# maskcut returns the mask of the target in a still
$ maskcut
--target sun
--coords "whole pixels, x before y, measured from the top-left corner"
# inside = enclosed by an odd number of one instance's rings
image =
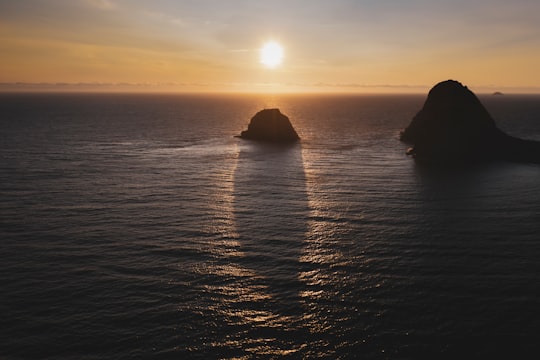
[[[282,64],[284,54],[282,46],[278,43],[274,41],[269,41],[264,44],[260,50],[260,62],[264,65],[269,68],[275,68]]]

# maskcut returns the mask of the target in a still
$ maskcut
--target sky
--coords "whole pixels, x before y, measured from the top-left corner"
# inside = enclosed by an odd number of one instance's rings
[[[455,79],[478,91],[540,92],[540,1],[536,0],[324,0],[275,0],[271,1],[245,0],[20,0],[14,1],[0,0],[0,83],[3,88],[32,86],[77,88],[92,86],[103,89],[156,89],[176,91],[254,91],[315,91],[380,92],[423,91],[442,80]],[[272,68],[265,67],[259,60],[259,49],[271,39],[284,48],[283,64]]]

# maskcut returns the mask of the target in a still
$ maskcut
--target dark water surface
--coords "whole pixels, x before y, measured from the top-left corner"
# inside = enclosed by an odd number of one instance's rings
[[[540,334],[540,165],[495,163],[468,169],[434,171],[416,166],[396,137],[423,104],[424,96],[220,96],[154,95],[4,95],[0,95],[0,309],[3,319],[0,341],[0,357],[9,359],[188,358],[406,358],[538,354]],[[481,98],[499,126],[512,135],[540,140],[540,96],[507,96]],[[278,106],[289,117],[303,141],[290,147],[259,144],[235,138],[259,109]]]

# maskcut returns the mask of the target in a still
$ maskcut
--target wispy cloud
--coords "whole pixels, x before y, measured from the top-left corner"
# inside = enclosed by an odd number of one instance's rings
[[[83,0],[84,3],[89,6],[100,9],[105,10],[109,10],[117,8],[117,3],[114,2],[110,0]]]

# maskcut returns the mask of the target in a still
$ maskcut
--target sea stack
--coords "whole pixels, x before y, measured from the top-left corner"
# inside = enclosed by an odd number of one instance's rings
[[[241,132],[240,137],[246,139],[269,142],[286,143],[290,143],[298,141],[299,137],[292,125],[288,117],[281,113],[279,109],[265,109],[258,112],[251,120],[247,130]]]
[[[540,142],[523,140],[508,135],[497,128],[494,120],[474,93],[457,81],[447,80],[436,85],[431,89],[423,107],[417,114],[409,125],[401,134],[401,140],[414,146],[408,152],[419,162],[442,165],[449,164],[474,162],[488,160],[501,160],[540,163]]]

